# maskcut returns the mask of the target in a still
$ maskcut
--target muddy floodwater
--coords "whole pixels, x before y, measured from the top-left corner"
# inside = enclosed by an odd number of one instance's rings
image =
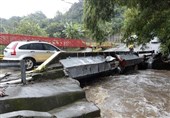
[[[86,84],[87,85],[83,88],[86,92],[86,96],[88,100],[94,102],[101,110],[101,117],[104,118],[170,118],[170,71],[162,70],[141,70],[136,72],[128,74],[122,75],[118,75],[100,78],[98,78],[94,81]]]

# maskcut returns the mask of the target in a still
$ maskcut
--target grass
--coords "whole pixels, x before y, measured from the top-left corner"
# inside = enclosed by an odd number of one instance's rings
[[[6,46],[2,45],[0,45],[0,55],[3,55],[3,51]]]

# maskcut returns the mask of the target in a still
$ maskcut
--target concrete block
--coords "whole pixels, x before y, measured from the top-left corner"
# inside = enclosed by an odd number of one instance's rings
[[[54,118],[56,117],[47,112],[43,112],[31,111],[27,110],[23,110],[21,111],[16,111],[8,113],[2,114],[0,114],[0,118]]]
[[[84,118],[89,118],[100,117],[100,111],[98,107],[91,102],[89,102],[85,99],[78,101],[66,106],[56,109],[50,111],[48,112],[54,115],[58,118],[81,118],[79,117]]]
[[[48,111],[52,109],[66,105],[81,99],[84,98],[85,98],[85,93],[76,82],[74,82],[68,79],[61,79],[59,80],[49,80],[45,82],[41,82],[23,86],[19,85],[13,86],[8,87],[5,92],[5,94],[9,96],[7,96],[0,98],[0,114],[14,111],[23,110],[27,110],[44,111]]]

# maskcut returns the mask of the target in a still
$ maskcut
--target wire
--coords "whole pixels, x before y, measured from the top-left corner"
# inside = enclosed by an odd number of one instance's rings
[[[60,0],[62,1],[69,4],[73,4],[75,3],[68,2],[64,0]]]

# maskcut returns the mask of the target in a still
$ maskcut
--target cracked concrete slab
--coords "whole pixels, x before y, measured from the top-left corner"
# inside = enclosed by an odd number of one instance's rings
[[[94,105],[94,103],[90,102],[89,103],[86,99],[82,99],[84,100],[77,101],[73,103],[60,108],[54,109],[48,112],[54,115],[58,118],[71,118],[75,117],[73,118],[78,117],[76,118],[81,117],[91,118],[96,117],[100,117],[100,112],[99,108]]]
[[[27,110],[23,110],[21,111],[16,111],[8,113],[2,114],[0,114],[0,118],[54,118],[56,117],[47,112],[43,112],[33,111]]]
[[[68,79],[64,78],[66,79],[48,80],[49,81],[46,80],[39,82],[27,85],[10,85],[6,88],[5,93],[8,96],[2,97],[0,99],[0,114],[3,113],[21,110],[29,110],[42,111],[46,111],[59,107],[63,106],[83,98],[85,98],[85,93],[79,85],[75,80]]]

